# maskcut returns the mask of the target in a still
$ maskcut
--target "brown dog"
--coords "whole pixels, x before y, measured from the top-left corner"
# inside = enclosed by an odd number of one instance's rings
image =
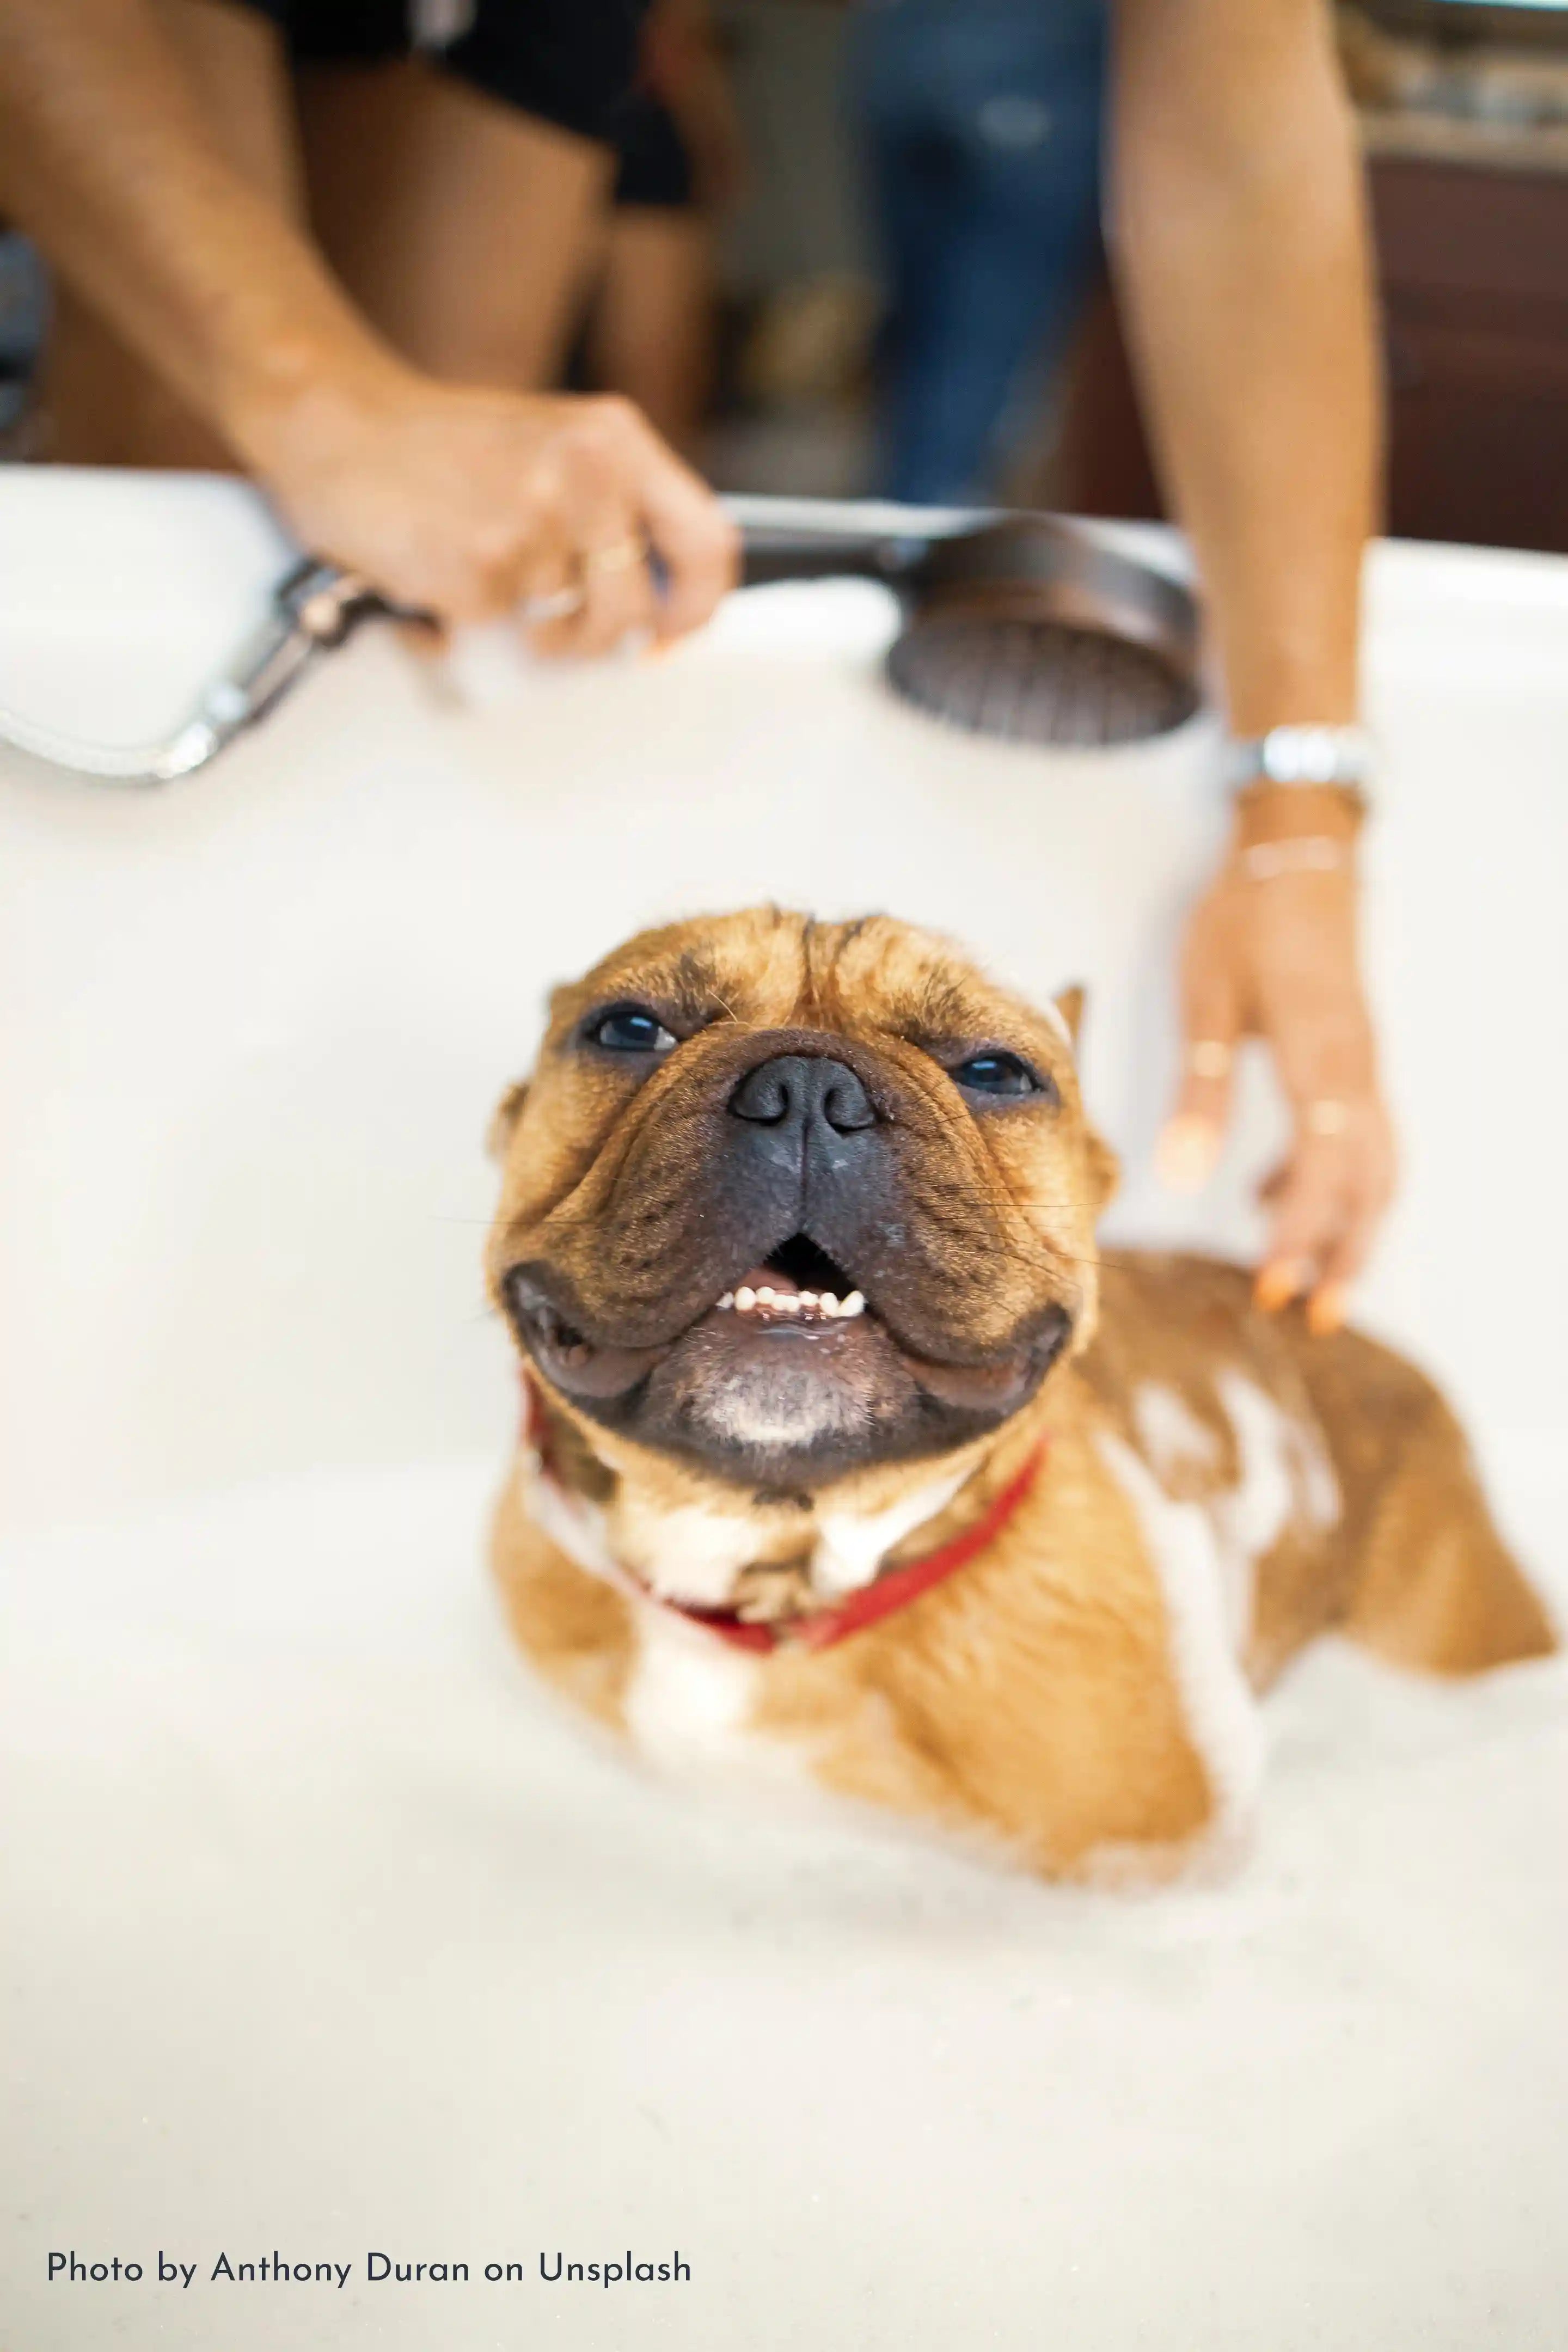
[[[1171,1864],[1233,1841],[1251,1812],[1261,1753],[1256,1696],[1313,1634],[1335,1626],[1399,1664],[1461,1674],[1551,1649],[1544,1612],[1494,1530],[1453,1416],[1423,1376],[1363,1336],[1309,1339],[1300,1321],[1255,1313],[1240,1270],[1193,1257],[1096,1253],[1093,1232],[1115,1165],[1084,1118],[1073,1064],[1074,999],[1042,1015],[990,984],[947,943],[883,918],[832,926],[769,908],[644,934],[556,997],[539,1068],[497,1119],[506,1178],[488,1269],[525,1356],[526,1440],[499,1510],[496,1561],[516,1633],[539,1669],[584,1706],[659,1759],[802,1779],[984,1839],[1053,1875]]]

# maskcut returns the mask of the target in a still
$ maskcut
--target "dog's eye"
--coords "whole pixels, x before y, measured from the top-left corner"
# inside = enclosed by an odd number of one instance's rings
[[[1020,1056],[1003,1050],[978,1054],[954,1067],[950,1074],[956,1084],[966,1090],[995,1096],[1018,1097],[1039,1094],[1054,1095],[1055,1089],[1048,1078],[1040,1077]]]
[[[631,1054],[653,1054],[669,1051],[678,1040],[647,1009],[629,1004],[616,1006],[595,1017],[585,1032],[590,1041],[611,1052]]]

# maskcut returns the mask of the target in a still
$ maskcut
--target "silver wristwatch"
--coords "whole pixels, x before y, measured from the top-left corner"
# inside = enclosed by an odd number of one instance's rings
[[[1226,778],[1233,794],[1261,786],[1335,788],[1354,798],[1362,807],[1369,806],[1375,767],[1373,747],[1368,731],[1360,726],[1281,725],[1258,737],[1231,740]]]

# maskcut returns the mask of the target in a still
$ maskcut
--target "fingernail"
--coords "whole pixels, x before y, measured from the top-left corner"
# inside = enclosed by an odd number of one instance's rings
[[[1340,1282],[1322,1285],[1309,1301],[1307,1318],[1310,1331],[1316,1336],[1330,1336],[1342,1328],[1346,1318],[1348,1301],[1348,1287]]]
[[[1298,1261],[1274,1261],[1261,1268],[1255,1286],[1255,1302],[1264,1312],[1274,1313],[1284,1307],[1300,1294],[1304,1286],[1306,1270]]]
[[[1156,1150],[1156,1169],[1162,1181],[1172,1191],[1190,1192],[1200,1190],[1212,1171],[1219,1153],[1220,1134],[1209,1121],[1184,1115],[1171,1121],[1161,1137]]]

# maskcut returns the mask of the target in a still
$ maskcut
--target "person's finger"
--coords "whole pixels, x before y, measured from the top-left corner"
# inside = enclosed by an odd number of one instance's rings
[[[500,512],[468,532],[463,550],[465,563],[462,599],[445,613],[444,618],[461,624],[484,623],[506,617],[514,611],[536,578],[557,563],[564,542],[563,521],[552,497],[531,499],[525,522],[514,512]]]
[[[1308,1326],[1314,1336],[1327,1336],[1342,1328],[1347,1318],[1352,1286],[1364,1264],[1377,1218],[1365,1202],[1354,1201],[1338,1239],[1321,1261],[1307,1303]]]
[[[657,625],[659,641],[668,644],[705,624],[740,580],[741,545],[739,530],[704,486],[691,477],[692,495],[682,486],[678,492],[644,497],[643,513],[663,574]]]
[[[1269,1234],[1255,1291],[1258,1303],[1270,1311],[1321,1289],[1359,1222],[1359,1203],[1375,1200],[1373,1135],[1382,1115],[1373,1097],[1323,1094],[1293,1105],[1295,1135],[1281,1177],[1271,1189]],[[1342,1316],[1342,1299],[1319,1311]]]
[[[542,652],[585,656],[607,652],[633,630],[653,632],[658,614],[641,513],[637,464],[645,436],[656,449],[660,446],[626,402],[596,398],[574,403],[573,419],[555,445],[552,465],[582,599],[579,610],[534,632],[531,642]]]
[[[1351,1177],[1339,1234],[1321,1264],[1319,1278],[1309,1301],[1309,1326],[1315,1333],[1325,1334],[1340,1328],[1345,1320],[1351,1288],[1367,1261],[1373,1238],[1393,1196],[1395,1160],[1392,1139],[1381,1105],[1373,1105],[1362,1131],[1356,1166]]]
[[[525,630],[572,617],[583,605],[583,587],[576,554],[574,520],[558,476],[552,467],[542,484],[532,484],[524,530],[524,549],[510,614]]]
[[[646,542],[624,512],[605,509],[586,523],[574,569],[578,592],[573,610],[545,620],[531,631],[531,642],[538,651],[583,658],[608,653],[634,632],[650,635],[655,622],[655,593],[647,564]]]
[[[667,643],[704,624],[740,578],[740,534],[708,486],[664,444],[636,411],[624,405],[616,425],[626,470],[626,478],[662,574],[656,625],[658,637]]]
[[[1322,1266],[1352,1217],[1352,1202],[1371,1186],[1368,1172],[1383,1118],[1375,1089],[1371,1025],[1358,989],[1336,985],[1325,990],[1323,968],[1296,964],[1288,988],[1278,972],[1266,993],[1263,1023],[1291,1115],[1293,1136],[1286,1179],[1273,1202],[1270,1236],[1258,1286],[1259,1303],[1274,1307],[1319,1286]],[[1295,945],[1301,958],[1314,935],[1309,929]]]
[[[503,520],[510,562],[493,563],[484,618],[529,621],[570,614],[582,601],[574,562],[570,509],[554,468],[541,468],[529,482],[525,498]],[[498,519],[498,540],[504,526]]]
[[[1205,1183],[1217,1159],[1231,1105],[1234,1059],[1241,1031],[1240,1007],[1222,933],[1205,924],[1190,947],[1183,975],[1183,1071],[1174,1105],[1156,1147],[1156,1166],[1162,1181],[1173,1191],[1196,1191]]]
[[[595,583],[592,614],[543,641],[548,651],[604,650],[599,614],[620,614],[623,633],[629,599],[611,583],[626,540],[641,536],[649,562],[636,587],[638,614],[663,641],[707,619],[731,578],[724,557],[735,534],[710,491],[676,457],[630,402],[611,394],[575,400],[552,450],[552,464],[571,517],[573,543],[584,559],[595,554],[606,578]],[[613,506],[618,518],[612,526],[606,510]]]
[[[1271,1233],[1255,1291],[1259,1305],[1273,1310],[1331,1282],[1342,1290],[1363,1259],[1366,1243],[1393,1190],[1393,1155],[1385,1115],[1375,1094],[1367,1094],[1351,1101],[1324,1097],[1300,1108],[1292,1150],[1271,1183]],[[1342,1317],[1342,1296],[1320,1312]]]
[[[582,611],[585,593],[576,563],[562,559],[548,567],[540,567],[532,572],[526,591],[511,615],[525,635],[535,638],[552,625],[567,622]]]
[[[658,603],[649,565],[647,544],[640,530],[624,524],[616,535],[600,538],[582,551],[581,562],[585,592],[584,608],[579,628],[579,650],[589,654],[609,651],[635,634],[647,640],[655,632]]]
[[[620,487],[613,449],[606,451],[602,429],[576,430],[561,444],[552,476],[561,521],[549,586],[536,585],[521,614],[533,648],[543,654],[585,657],[607,652],[633,630],[651,631],[655,606],[645,541],[633,507]]]
[[[1320,1262],[1317,1279],[1308,1299],[1308,1324],[1314,1335],[1325,1336],[1340,1329],[1346,1319],[1352,1286],[1365,1264],[1382,1209],[1366,1194],[1359,1192],[1349,1196],[1339,1234]]]
[[[1340,1150],[1310,1139],[1300,1139],[1275,1203],[1266,1253],[1256,1281],[1256,1302],[1268,1311],[1275,1311],[1314,1290],[1346,1227],[1351,1204],[1350,1176]]]

